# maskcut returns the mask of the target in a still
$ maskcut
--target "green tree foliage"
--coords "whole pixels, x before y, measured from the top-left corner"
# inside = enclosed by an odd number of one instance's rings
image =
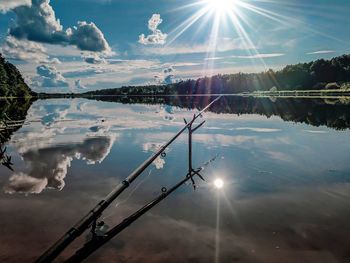
[[[3,58],[1,54],[0,55],[0,97],[29,97],[34,94],[27,85],[24,81],[23,77],[15,66],[8,62]]]

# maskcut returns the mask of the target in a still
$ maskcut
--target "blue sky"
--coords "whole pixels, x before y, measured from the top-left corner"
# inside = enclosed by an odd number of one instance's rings
[[[32,88],[37,91],[54,92],[79,92],[96,89],[119,87],[125,85],[136,85],[169,83],[183,79],[214,75],[219,73],[258,72],[269,68],[278,69],[285,65],[314,60],[318,58],[329,58],[349,52],[350,32],[349,22],[350,0],[310,0],[306,2],[297,0],[171,0],[18,0],[11,1],[0,0],[0,48],[5,57],[17,65]]]

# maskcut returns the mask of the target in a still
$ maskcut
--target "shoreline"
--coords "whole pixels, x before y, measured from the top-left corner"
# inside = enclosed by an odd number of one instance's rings
[[[33,96],[23,97],[0,97],[0,100],[26,99],[27,100],[45,99],[64,98],[70,99],[75,98],[88,98],[111,97],[177,97],[197,97],[214,96],[212,97],[221,96],[240,96],[244,97],[267,98],[301,98],[305,99],[310,98],[331,99],[346,98],[350,98],[350,91],[344,90],[288,90],[284,91],[258,91],[246,93],[226,94],[134,94],[100,95],[77,94],[73,93],[52,94],[44,93],[46,94],[39,93]]]

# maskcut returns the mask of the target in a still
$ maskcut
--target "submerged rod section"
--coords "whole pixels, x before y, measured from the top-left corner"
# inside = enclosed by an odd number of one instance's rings
[[[66,248],[77,238],[83,233],[101,216],[103,212],[123,191],[129,187],[132,182],[136,179],[146,170],[148,166],[152,164],[154,160],[160,156],[166,149],[169,146],[186,130],[191,127],[196,120],[217,101],[222,97],[220,95],[210,103],[196,115],[194,115],[193,119],[189,122],[181,129],[176,134],[153,155],[150,157],[136,169],[123,181],[104,199],[99,202],[93,209],[65,234],[36,261],[36,263],[47,263],[51,262]],[[192,178],[192,174],[190,174],[190,178]]]

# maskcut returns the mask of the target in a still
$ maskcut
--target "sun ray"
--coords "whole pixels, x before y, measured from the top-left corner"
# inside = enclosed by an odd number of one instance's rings
[[[229,15],[228,15],[238,34],[241,38],[245,47],[251,47],[251,49],[246,49],[250,56],[258,55],[260,54],[255,45],[246,31],[238,18],[234,13],[230,12]],[[263,59],[258,57],[259,60],[265,69],[267,69],[267,66],[264,60]]]
[[[209,7],[207,7],[201,9],[194,14],[183,22],[178,26],[170,32],[171,40],[168,41],[167,45],[169,45],[172,43],[180,36],[189,28],[196,22],[201,18],[208,13],[209,9]]]
[[[190,8],[198,6],[203,6],[204,2],[206,1],[204,0],[200,1],[195,2],[180,6],[176,8],[174,8],[168,11],[169,12],[180,11]]]

